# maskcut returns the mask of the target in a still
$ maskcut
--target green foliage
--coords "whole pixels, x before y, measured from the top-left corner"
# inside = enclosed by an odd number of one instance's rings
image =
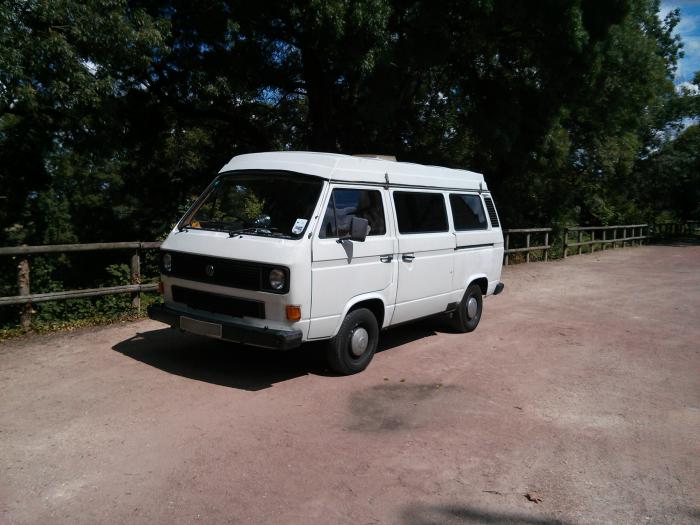
[[[675,221],[697,220],[700,216],[700,125],[695,124],[684,130],[672,141],[665,144],[641,163],[640,168],[646,176],[642,202],[647,204],[647,216],[660,222],[667,222],[671,218]]]

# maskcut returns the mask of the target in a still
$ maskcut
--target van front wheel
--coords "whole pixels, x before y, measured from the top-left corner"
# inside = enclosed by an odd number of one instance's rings
[[[372,359],[377,347],[379,329],[376,318],[370,310],[363,308],[359,308],[348,313],[340,327],[338,334],[329,341],[327,351],[327,360],[331,369],[342,375],[348,375],[360,372],[366,368]]]
[[[464,333],[473,331],[477,326],[481,317],[483,306],[483,300],[481,288],[478,284],[471,284],[467,289],[464,296],[457,309],[452,313],[451,324],[454,329],[459,332]]]

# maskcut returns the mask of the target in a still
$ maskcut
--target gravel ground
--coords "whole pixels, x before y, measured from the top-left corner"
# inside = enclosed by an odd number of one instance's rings
[[[287,353],[253,350],[185,335],[148,320],[62,334],[18,339],[0,344],[0,523],[249,523],[318,524],[612,523],[700,523],[700,247],[656,247],[605,251],[560,261],[508,267],[504,270],[505,293],[487,299],[481,325],[473,334],[450,334],[431,321],[384,331],[380,351],[364,374],[336,378],[326,371],[314,346]]]

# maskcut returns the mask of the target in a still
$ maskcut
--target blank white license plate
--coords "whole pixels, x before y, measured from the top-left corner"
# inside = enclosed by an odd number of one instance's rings
[[[221,338],[222,336],[222,328],[221,324],[202,321],[182,316],[180,318],[180,329],[194,334],[212,337]]]

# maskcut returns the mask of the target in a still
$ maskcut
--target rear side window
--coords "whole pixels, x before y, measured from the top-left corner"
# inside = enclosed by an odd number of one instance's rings
[[[386,231],[384,211],[381,194],[376,190],[352,189],[341,189],[335,188],[332,193],[328,206],[325,212],[319,235],[320,238],[336,238],[348,236],[352,217],[366,219],[370,229],[368,235],[384,235]]]
[[[491,223],[492,227],[497,228],[500,226],[499,221],[493,201],[490,197],[485,197],[484,199]]]
[[[450,194],[450,201],[455,229],[460,231],[469,230],[476,230],[487,229],[488,225],[481,199],[478,195],[460,194]]]
[[[438,193],[402,192],[398,191],[393,193],[398,223],[399,232],[403,234],[437,232],[449,231],[444,196]]]

